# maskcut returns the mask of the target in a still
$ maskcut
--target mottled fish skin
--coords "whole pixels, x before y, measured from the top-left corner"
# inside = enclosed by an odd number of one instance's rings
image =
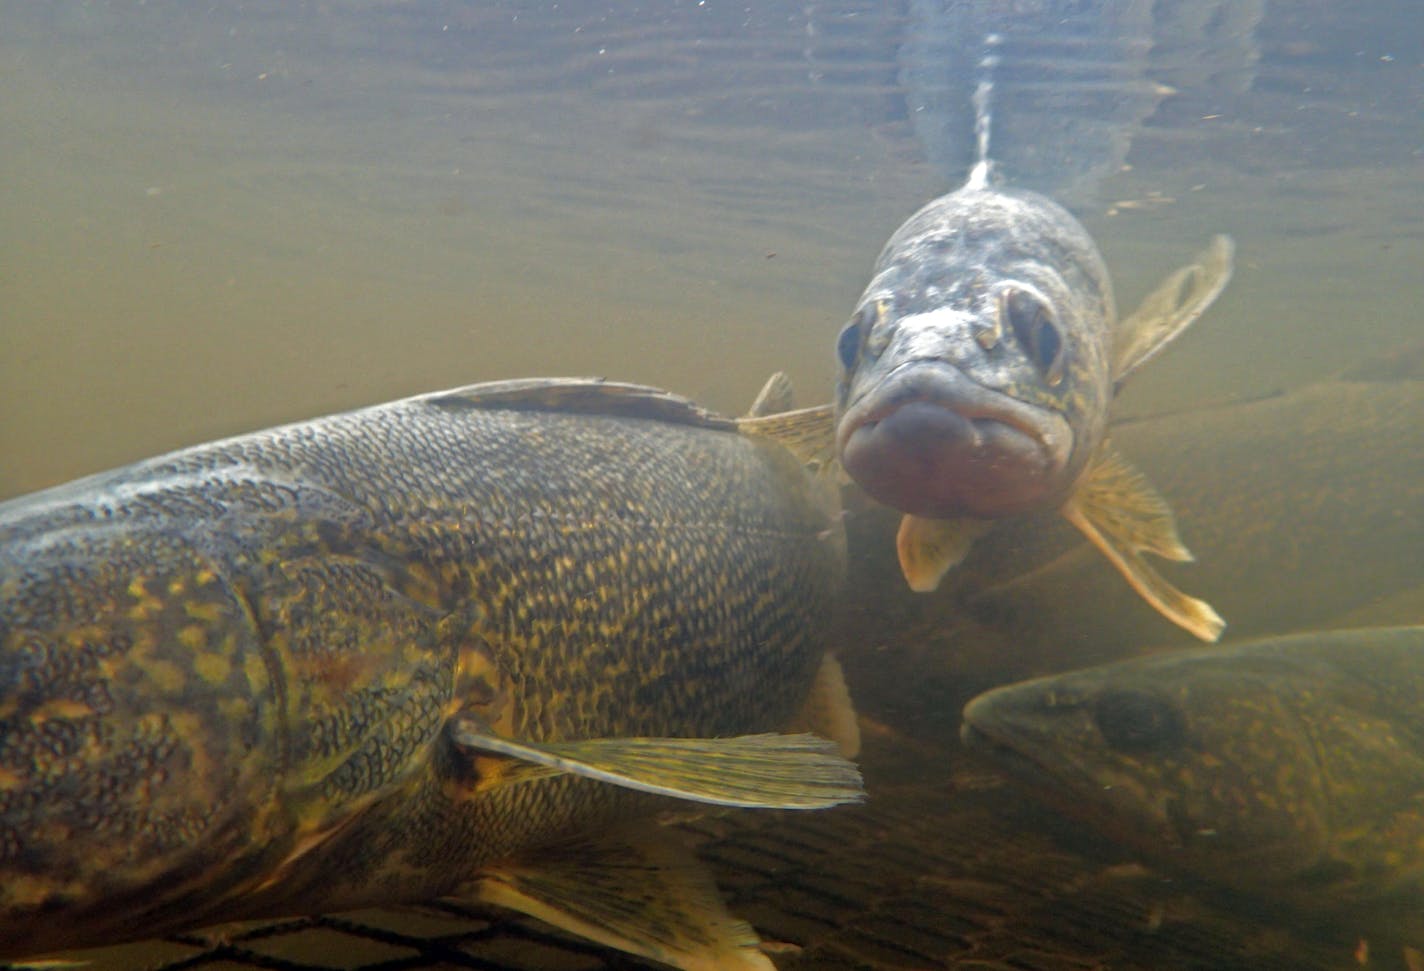
[[[1171,652],[998,688],[972,700],[964,710],[964,742],[998,763],[1049,803],[1089,822],[1156,865],[1262,902],[1263,909],[1341,918],[1361,933],[1424,942],[1424,626],[1311,632],[1219,648]]]
[[[1031,192],[1000,190],[974,178],[964,187],[929,203],[899,228],[882,249],[871,279],[839,341],[840,374],[837,391],[837,451],[847,472],[875,498],[905,513],[934,518],[995,518],[1053,505],[1066,499],[1102,439],[1112,390],[1109,357],[1116,312],[1108,271],[1090,236],[1072,215],[1048,198]]]
[[[845,554],[838,518],[791,454],[646,388],[657,407],[565,408],[518,389],[503,396],[479,386],[364,409],[188,449],[0,505],[0,957],[107,943],[221,921],[419,900],[457,891],[481,863],[593,828],[658,800],[570,775],[499,786],[510,761],[458,752],[444,728],[456,712],[506,735],[536,742],[611,736],[719,737],[783,729],[803,700],[820,657]]]

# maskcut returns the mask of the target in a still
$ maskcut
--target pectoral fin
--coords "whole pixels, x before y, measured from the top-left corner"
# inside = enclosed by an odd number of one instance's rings
[[[745,434],[775,441],[796,456],[802,463],[819,471],[828,471],[836,467],[835,456],[835,423],[833,406],[826,405],[769,415],[753,414],[737,420],[738,429]]]
[[[759,940],[751,926],[727,912],[708,871],[668,833],[653,831],[633,837],[608,836],[556,847],[546,858],[498,866],[482,873],[475,892],[480,901],[513,909],[590,940],[665,963],[687,971],[774,971],[774,965],[758,950]]]
[[[810,731],[834,742],[840,755],[853,760],[859,753],[861,742],[858,717],[853,705],[842,667],[833,655],[827,654],[823,658],[806,702],[792,726],[793,731]]]
[[[976,539],[989,529],[990,523],[980,520],[965,519],[941,520],[904,515],[897,534],[897,551],[903,575],[911,589],[917,592],[930,592],[936,589],[946,573],[963,561]]]
[[[531,743],[498,737],[471,718],[458,717],[451,722],[451,738],[467,750],[507,756],[538,767],[534,773],[510,773],[509,782],[562,773],[577,775],[640,791],[710,804],[751,808],[817,809],[864,799],[859,772],[852,763],[834,753],[835,744],[811,734],[765,734],[716,739],[668,738],[610,738],[551,743]]]
[[[1170,620],[1205,641],[1216,641],[1226,624],[1209,604],[1181,593],[1149,565],[1141,554],[1149,552],[1173,561],[1189,561],[1192,555],[1180,541],[1171,509],[1144,476],[1105,443],[1075,494],[1062,509],[1064,516],[1098,548],[1146,601]]]
[[[1147,296],[1138,308],[1120,322],[1114,340],[1113,381],[1117,387],[1134,371],[1157,354],[1200,317],[1225,288],[1233,273],[1234,244],[1229,236],[1217,235],[1192,263],[1176,271]]]

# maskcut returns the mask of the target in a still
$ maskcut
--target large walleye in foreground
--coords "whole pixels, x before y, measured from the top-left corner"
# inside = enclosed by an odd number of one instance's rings
[[[598,941],[688,969],[771,968],[749,927],[726,914],[709,879],[647,817],[677,799],[728,806],[818,808],[860,798],[859,774],[827,741],[786,731],[816,711],[848,755],[856,744],[847,698],[823,637],[845,560],[834,496],[779,444],[655,389],[577,380],[480,384],[202,445],[0,505],[0,959],[115,942],[239,919],[317,913],[453,896],[511,906]]]
[[[1006,686],[976,697],[964,710],[963,739],[1059,810],[1084,819],[1157,866],[1257,900],[1263,911],[1334,917],[1347,929],[1424,948],[1424,626],[1310,632],[1200,651],[1174,651]]]

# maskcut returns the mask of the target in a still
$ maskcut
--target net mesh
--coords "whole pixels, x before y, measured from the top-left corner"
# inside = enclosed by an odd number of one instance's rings
[[[1257,971],[1354,967],[1354,940],[1304,940],[1281,924],[1250,917],[1228,903],[1190,896],[1177,885],[1130,863],[1062,821],[1047,816],[1002,783],[970,766],[956,765],[952,748],[872,740],[864,757],[872,799],[865,805],[815,813],[738,812],[713,814],[677,824],[715,873],[731,910],[756,926],[780,971],[906,971],[949,967],[1012,971]],[[482,971],[615,971],[659,966],[570,937],[533,919],[442,902],[427,906],[232,925],[164,939],[75,954],[92,971],[252,971],[411,971],[452,967]]]

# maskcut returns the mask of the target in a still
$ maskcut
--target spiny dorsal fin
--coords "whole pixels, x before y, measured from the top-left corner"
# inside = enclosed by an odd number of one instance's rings
[[[669,832],[660,832],[650,824],[644,833],[605,835],[558,846],[541,858],[498,865],[483,872],[476,885],[477,900],[523,912],[578,936],[689,971],[774,971],[774,965],[758,949],[759,939],[749,924],[732,916],[726,909],[708,872]]]
[[[897,552],[903,574],[910,588],[917,592],[931,592],[936,589],[946,573],[964,560],[975,540],[990,528],[990,523],[982,520],[964,519],[942,520],[925,518],[906,514],[902,519],[897,535]]]
[[[691,400],[658,388],[595,378],[532,378],[490,382],[418,396],[408,401],[445,409],[480,409],[536,411],[641,418],[728,430],[735,427],[732,420],[703,408]]]
[[[852,760],[859,754],[861,742],[858,718],[851,698],[842,667],[834,656],[827,654],[823,658],[806,701],[791,727],[791,731],[809,731],[835,742],[840,755]]]
[[[458,716],[451,723],[451,739],[472,752],[494,753],[523,761],[538,767],[531,773],[508,773],[509,781],[525,781],[559,771],[645,792],[710,804],[748,808],[820,809],[865,798],[859,773],[854,764],[834,753],[835,744],[812,734],[760,734],[717,739],[671,738],[611,738],[549,743],[517,741],[492,734],[474,718]]]
[[[1114,339],[1112,377],[1115,387],[1119,387],[1130,374],[1161,351],[1202,315],[1225,288],[1233,273],[1234,243],[1228,235],[1216,235],[1192,263],[1174,272],[1146,297],[1138,308],[1120,322]]]
[[[817,471],[826,472],[835,467],[835,421],[833,405],[825,405],[765,416],[747,417],[736,420],[737,427],[745,434],[774,441],[792,453],[805,465]]]
[[[1065,517],[1108,558],[1139,595],[1170,620],[1204,641],[1216,641],[1226,624],[1208,603],[1185,595],[1154,570],[1141,555],[1149,552],[1170,560],[1189,561],[1192,555],[1180,541],[1171,509],[1144,476],[1105,442],[1074,494],[1061,510]]]
[[[792,410],[794,398],[792,385],[789,377],[785,372],[779,371],[771,375],[760,391],[747,413],[746,418],[763,417]]]

